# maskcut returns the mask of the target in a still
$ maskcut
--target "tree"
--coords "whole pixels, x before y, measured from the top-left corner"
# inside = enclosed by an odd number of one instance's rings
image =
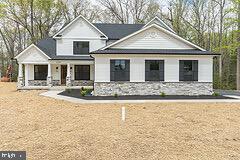
[[[105,11],[109,14],[113,22],[122,23],[122,24],[131,23],[144,23],[158,14],[160,10],[160,5],[154,0],[130,0],[132,1],[126,0],[99,0],[101,4],[105,7]]]

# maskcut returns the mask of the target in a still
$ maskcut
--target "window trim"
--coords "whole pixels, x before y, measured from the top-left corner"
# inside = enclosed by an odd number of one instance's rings
[[[43,81],[47,80],[48,72],[48,65],[34,65],[34,80]],[[46,75],[45,79],[43,78],[36,78],[36,72],[37,74],[36,70],[36,67],[40,67],[38,66],[45,66],[47,70],[46,71]],[[40,73],[41,73],[41,72],[40,71]]]
[[[163,82],[165,81],[165,60],[163,59],[145,59],[145,81],[148,82],[150,81],[155,82],[160,82],[158,81]],[[152,70],[156,72],[157,71],[158,71],[159,77],[159,78],[155,80],[151,80],[148,76],[147,78],[147,71],[148,73],[147,69],[147,65],[146,67],[148,61],[158,61],[159,64],[158,68],[159,66],[159,70]],[[150,71],[150,67],[149,65],[149,69]],[[160,66],[163,65],[162,67]]]
[[[198,82],[199,76],[198,78],[199,70],[199,60],[179,60],[179,80],[181,82]],[[181,62],[185,63],[183,62],[188,61],[188,62],[191,61],[192,63],[192,68],[191,73],[192,71],[191,75],[188,76],[191,76],[191,79],[187,79],[185,74],[186,72],[184,69],[184,63],[183,66],[182,70],[181,68]],[[197,63],[197,67],[195,69],[194,65],[196,65]],[[180,78],[181,76],[184,78]],[[195,73],[196,72],[198,73]],[[182,74],[184,75],[181,75]]]
[[[130,59],[110,59],[110,81],[113,82],[130,82]],[[120,70],[115,71],[115,65],[116,61],[125,61],[125,68],[124,70],[126,71],[118,71]],[[121,80],[117,79],[116,81],[116,77],[115,73],[119,73],[117,72],[122,73],[126,73],[127,75],[128,76],[123,79],[125,80]],[[114,66],[112,69],[112,63],[114,60]],[[112,75],[113,73],[115,74],[113,75]]]
[[[90,65],[74,65],[74,80],[79,81],[90,81],[91,79],[91,70]],[[88,66],[89,70],[89,74],[88,72],[89,76],[88,74],[89,78],[87,79],[77,79],[76,76],[77,75],[76,72],[76,67],[78,67],[79,66]],[[82,73],[81,71],[80,74]],[[86,71],[86,73],[87,73],[87,72]]]
[[[85,41],[75,40],[77,41],[73,41],[73,51],[73,55],[78,55],[76,56],[83,55],[89,55],[90,51],[90,41]],[[76,53],[74,52],[75,50],[74,51],[75,46],[74,45],[76,42],[88,43],[88,53]]]

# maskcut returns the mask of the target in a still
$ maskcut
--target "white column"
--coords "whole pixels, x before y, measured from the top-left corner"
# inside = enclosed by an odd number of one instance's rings
[[[23,71],[22,67],[23,67],[22,63],[19,63],[18,72],[18,77],[23,77]]]
[[[71,68],[70,63],[67,63],[67,75],[66,80],[66,84],[69,88],[71,85],[71,75],[70,66]]]
[[[18,83],[17,87],[20,88],[24,86],[23,75],[23,68],[22,70],[23,66],[22,63],[19,63],[18,70]]]
[[[70,77],[70,64],[68,62],[67,67],[67,77]]]
[[[25,86],[28,86],[29,74],[29,64],[25,64]]]
[[[52,87],[52,80],[51,69],[51,65],[49,62],[48,66],[48,70],[47,83],[49,87]]]
[[[51,77],[51,64],[49,62],[48,67],[48,77]]]

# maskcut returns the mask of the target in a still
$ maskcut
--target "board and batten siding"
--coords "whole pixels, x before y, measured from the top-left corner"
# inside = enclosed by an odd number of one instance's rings
[[[144,57],[130,57],[112,56],[111,58],[98,56],[95,56],[95,82],[110,82],[110,59],[130,59],[130,82],[145,82],[145,60],[164,60],[164,68],[165,66],[164,74],[165,78],[164,82],[179,82],[179,60],[198,60],[199,67],[198,74],[198,82],[212,82],[213,78],[213,58],[212,56],[204,57],[199,56],[197,57],[188,57],[190,56],[182,57],[172,57],[168,56],[164,57],[159,56],[159,57],[154,56]]]
[[[67,39],[61,38],[63,39],[59,39],[56,41],[57,49],[57,55],[71,55],[69,56],[73,55],[73,42],[76,41],[89,41],[89,51],[91,52],[99,49],[100,48],[104,47],[106,45],[106,41],[105,40],[97,39],[92,39],[76,38],[71,38]]]
[[[101,38],[102,35],[92,26],[87,22],[81,18],[80,18],[65,30],[64,29],[63,33],[59,33],[63,36],[60,37],[62,38],[56,39],[56,43],[57,55],[73,55],[73,41],[89,41],[89,47],[90,52],[94,51],[105,46],[106,44],[106,40],[102,39]]]
[[[191,46],[185,43],[166,33],[154,27],[152,27],[132,37],[112,46],[111,48],[126,49],[196,49]]]
[[[18,62],[23,63],[23,64],[26,63],[33,63],[42,64],[40,63],[45,64],[43,63],[47,64],[48,62],[48,58],[44,55],[42,55],[44,54],[35,47],[33,46],[27,50],[18,60]]]

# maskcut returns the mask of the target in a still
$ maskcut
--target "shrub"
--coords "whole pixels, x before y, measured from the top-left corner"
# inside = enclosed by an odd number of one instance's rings
[[[87,92],[85,90],[81,90],[80,94],[82,95],[80,96],[84,96],[82,97],[86,96]]]
[[[92,94],[90,93],[94,90],[92,89],[85,89],[85,90],[87,94]]]
[[[91,94],[93,90],[93,89],[84,88],[82,87],[80,91],[80,93],[82,96],[91,95]]]
[[[161,92],[160,95],[161,97],[165,97],[167,95],[163,92]]]
[[[116,94],[115,92],[114,97],[117,98],[118,96],[117,92]]]
[[[220,94],[216,92],[215,92],[211,95],[216,96],[220,96]]]

